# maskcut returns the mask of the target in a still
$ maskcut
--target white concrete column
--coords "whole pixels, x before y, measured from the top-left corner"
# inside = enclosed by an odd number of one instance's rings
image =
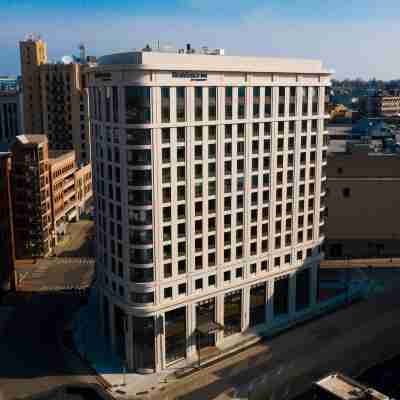
[[[243,288],[242,293],[242,331],[244,331],[249,328],[250,312],[250,286],[248,286]]]
[[[266,321],[268,326],[270,326],[273,324],[274,318],[273,302],[274,298],[274,281],[275,280],[271,279],[267,282],[267,289],[266,304],[267,302],[266,309]]]
[[[155,325],[155,368],[156,372],[160,371],[164,368],[165,364],[165,345],[164,347],[165,341],[165,318],[163,313],[154,315],[155,321],[154,319]]]
[[[196,303],[192,303],[187,305],[187,309],[186,313],[187,319],[186,329],[187,335],[187,358],[190,358],[195,356],[196,352],[196,339],[195,335],[196,323]]]
[[[224,294],[222,293],[215,297],[216,305],[216,322],[222,325],[224,325]],[[224,340],[224,332],[219,330],[216,334],[216,344]]]

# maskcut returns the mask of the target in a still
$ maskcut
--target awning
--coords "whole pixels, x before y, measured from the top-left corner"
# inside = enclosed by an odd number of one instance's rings
[[[220,324],[216,322],[211,321],[200,324],[195,331],[200,334],[205,336],[211,334],[215,333],[224,329],[224,327]]]

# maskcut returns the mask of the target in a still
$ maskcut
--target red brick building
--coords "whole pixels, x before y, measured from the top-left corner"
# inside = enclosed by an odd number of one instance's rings
[[[15,289],[15,254],[14,243],[13,224],[12,203],[10,182],[11,162],[11,153],[0,153],[0,253],[1,257],[0,266],[0,295],[5,292],[11,289]]]

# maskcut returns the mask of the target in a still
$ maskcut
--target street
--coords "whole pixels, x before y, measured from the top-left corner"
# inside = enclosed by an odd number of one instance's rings
[[[86,288],[91,285],[94,273],[93,244],[92,236],[93,221],[81,221],[68,226],[68,239],[57,248],[58,257],[51,257],[37,260],[33,264],[26,263],[18,268],[18,274],[21,282],[18,293],[7,296],[0,310],[1,312],[14,308],[14,312],[9,313],[0,330],[0,400],[23,398],[47,391],[60,385],[80,382],[91,383],[98,383],[95,375],[79,358],[62,346],[64,324],[70,321],[82,298],[75,288]]]
[[[387,292],[372,296],[371,298],[292,329],[256,345],[185,378],[180,379],[159,387],[158,394],[155,390],[149,397],[153,400],[176,399],[184,400],[223,399],[243,399],[247,398],[264,400],[268,398],[287,399],[306,390],[313,381],[328,373],[340,371],[351,376],[355,376],[374,364],[400,353],[398,338],[400,331],[400,323],[397,318],[400,300],[397,294],[399,285],[398,271],[379,269],[371,271],[372,279],[379,277],[387,288]]]
[[[26,296],[26,300],[17,305],[15,311],[4,328],[0,345],[0,399],[5,400],[20,398],[25,398],[48,390],[62,384],[85,382],[96,383],[97,381],[91,370],[86,367],[80,360],[68,352],[65,352],[59,340],[62,336],[64,322],[70,319],[80,300],[79,296],[70,292],[41,293],[35,293],[30,296]]]

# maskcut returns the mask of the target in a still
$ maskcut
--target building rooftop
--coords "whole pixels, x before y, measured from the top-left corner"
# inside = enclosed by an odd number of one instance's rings
[[[388,396],[386,396],[379,392],[371,388],[369,388],[360,384],[354,380],[339,374],[334,374],[326,377],[315,383],[317,386],[323,389],[327,392],[337,397],[337,399],[346,400],[363,400],[367,399],[372,400],[390,400]]]
[[[74,150],[49,150],[48,154],[50,163],[55,162],[57,162],[67,158],[73,158],[75,157],[75,153]]]
[[[15,90],[5,91],[0,90],[0,97],[14,97],[18,95],[19,94],[18,91]]]
[[[34,134],[36,135],[27,134],[23,134],[25,135],[20,135],[16,136],[16,140],[23,144],[40,144],[46,142],[47,144],[48,140],[46,135]]]
[[[98,66],[117,65],[133,65],[141,69],[166,70],[183,70],[228,71],[237,72],[241,71],[256,72],[304,73],[307,74],[324,74],[329,75],[331,71],[323,69],[322,62],[318,60],[295,59],[258,57],[229,56],[212,54],[196,53],[169,53],[157,51],[135,51],[129,52],[106,55],[98,59]]]

